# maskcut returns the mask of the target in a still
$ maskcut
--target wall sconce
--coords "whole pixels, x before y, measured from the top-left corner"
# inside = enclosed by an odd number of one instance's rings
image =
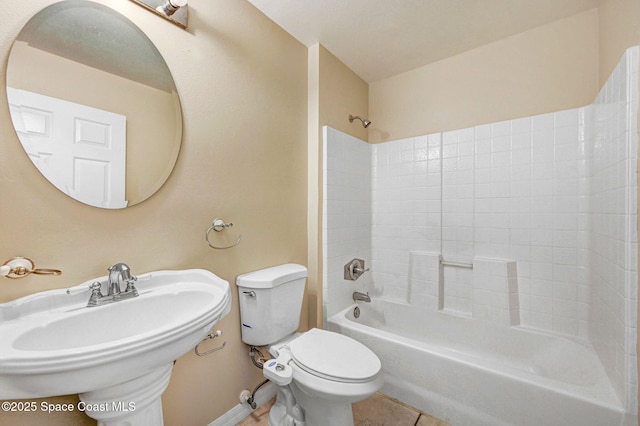
[[[187,28],[188,18],[188,0],[130,0],[150,11],[151,11],[173,23],[185,29]]]

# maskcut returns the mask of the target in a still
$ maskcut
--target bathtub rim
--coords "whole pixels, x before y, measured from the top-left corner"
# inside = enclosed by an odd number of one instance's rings
[[[460,352],[449,350],[440,346],[418,341],[409,337],[401,336],[385,330],[380,330],[368,325],[353,321],[347,316],[359,303],[354,303],[328,318],[325,324],[325,328],[337,332],[341,332],[340,327],[351,328],[363,333],[367,330],[372,330],[371,334],[379,338],[396,343],[403,347],[415,349],[417,342],[419,348],[435,356],[444,357],[446,353],[450,355],[455,355],[455,360],[467,366],[499,375],[503,377],[520,380],[530,385],[542,388],[546,390],[566,396],[579,399],[615,412],[635,416],[635,414],[627,412],[622,401],[611,384],[609,378],[606,376],[610,397],[605,400],[582,392],[571,392],[568,388],[586,389],[586,387],[530,373],[524,374],[523,370],[516,368],[510,368],[506,371],[496,369],[474,363],[470,357],[461,357],[466,359],[460,359]],[[553,338],[564,339],[584,347],[597,355],[591,343],[578,337],[559,334],[529,327],[518,325],[504,328],[513,328],[525,332]],[[410,306],[412,305],[382,298],[378,298],[379,302]],[[387,378],[391,375],[386,372],[384,362],[381,368]],[[447,312],[436,312],[441,315],[450,316]],[[513,371],[517,374],[508,374]],[[365,331],[359,330],[364,327]]]

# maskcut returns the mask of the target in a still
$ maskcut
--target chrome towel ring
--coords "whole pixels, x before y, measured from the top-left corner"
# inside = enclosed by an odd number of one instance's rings
[[[230,245],[221,247],[212,245],[209,239],[209,235],[212,230],[219,232],[223,231],[224,229],[232,227],[234,223],[225,223],[223,219],[216,218],[206,232],[205,238],[207,243],[211,248],[216,249],[228,249],[237,246],[241,242],[242,236],[241,234],[237,239],[236,242]]]

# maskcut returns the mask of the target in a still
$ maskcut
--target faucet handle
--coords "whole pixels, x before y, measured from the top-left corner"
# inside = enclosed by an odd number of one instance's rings
[[[344,279],[354,281],[358,279],[362,275],[366,272],[370,270],[369,268],[365,268],[365,261],[362,259],[354,259],[348,263],[344,267]]]
[[[96,281],[89,285],[90,290],[91,288],[91,293],[87,306],[97,306],[98,302],[99,299],[103,297],[102,293],[101,292],[101,283]]]
[[[133,293],[135,297],[136,296],[138,295],[138,292],[134,285],[134,284],[137,280],[137,276],[130,276],[126,281],[127,286],[126,287],[125,292],[128,293]]]

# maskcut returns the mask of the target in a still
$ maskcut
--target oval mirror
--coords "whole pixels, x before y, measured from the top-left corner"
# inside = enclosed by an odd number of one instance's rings
[[[156,192],[168,178],[178,157],[182,133],[182,116],[178,94],[170,72],[159,51],[140,29],[124,16],[108,7],[85,0],[67,0],[46,7],[29,20],[13,43],[7,66],[7,94],[13,126],[24,149],[35,166],[55,186],[69,196],[88,205],[110,209],[121,208],[142,202]]]

